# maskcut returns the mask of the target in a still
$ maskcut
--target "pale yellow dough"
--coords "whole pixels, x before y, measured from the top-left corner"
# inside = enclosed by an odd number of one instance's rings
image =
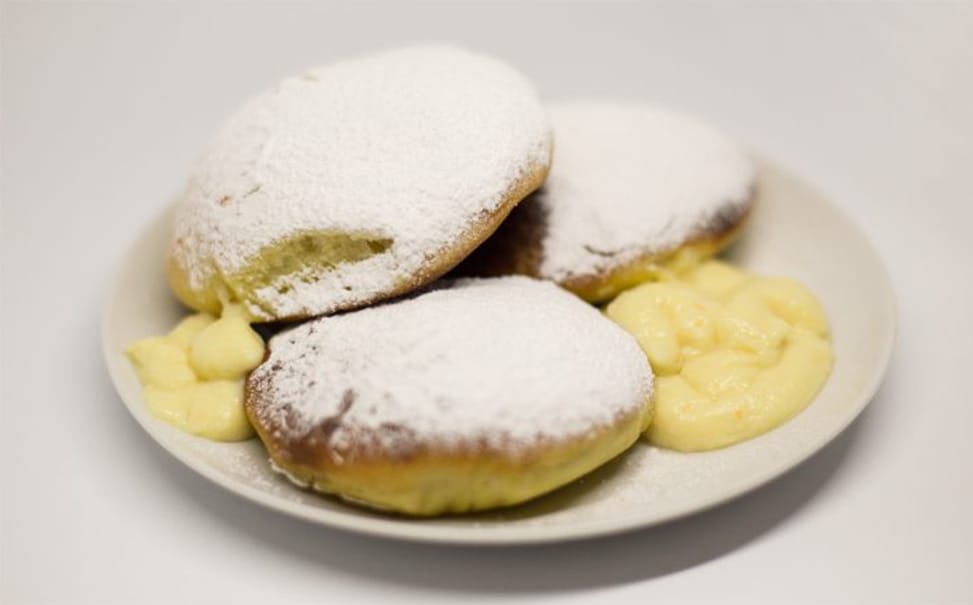
[[[126,352],[138,371],[140,381],[143,385],[143,400],[152,414],[190,433],[219,441],[237,441],[251,438],[254,434],[243,408],[244,379],[263,359],[265,347],[262,338],[251,329],[243,308],[227,304],[220,319],[204,313],[195,314],[184,319],[167,336],[146,338],[131,345]]]
[[[828,378],[834,361],[827,321],[820,303],[808,290],[792,279],[758,277],[720,261],[709,261],[680,273],[660,274],[660,282],[645,284],[623,293],[607,306],[606,314],[637,338],[656,375],[655,415],[645,434],[654,445],[682,451],[699,451],[720,448],[760,435],[793,417],[810,402]]]

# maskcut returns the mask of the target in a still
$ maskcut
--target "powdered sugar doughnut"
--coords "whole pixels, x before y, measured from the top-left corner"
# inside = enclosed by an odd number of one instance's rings
[[[591,301],[600,302],[646,279],[682,251],[702,258],[713,254],[730,242],[748,216],[754,193],[754,168],[746,153],[726,137],[693,118],[641,105],[570,103],[551,108],[556,140],[556,156],[545,186],[518,207],[490,240],[480,247],[462,269],[466,274],[495,275],[518,273],[550,279]]]
[[[542,183],[550,163],[552,131],[532,86],[517,71],[492,58],[445,46],[423,46],[334,63],[285,80],[252,100],[228,120],[196,165],[179,210],[168,260],[170,285],[188,306],[215,313],[226,299],[243,303],[255,320],[292,319],[355,308],[403,293],[429,282],[454,266],[494,230],[515,204]]]
[[[246,412],[269,451],[274,465],[298,483],[375,507],[419,515],[469,511],[517,503],[546,492],[586,473],[630,447],[650,419],[652,375],[646,358],[633,338],[586,303],[548,282],[519,277],[460,280],[400,301],[307,322],[271,338],[267,360],[250,374],[246,390]]]

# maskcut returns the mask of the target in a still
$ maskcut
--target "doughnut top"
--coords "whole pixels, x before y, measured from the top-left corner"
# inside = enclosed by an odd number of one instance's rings
[[[286,79],[251,101],[227,121],[197,162],[181,203],[171,255],[194,290],[206,287],[214,277],[232,276],[250,267],[267,247],[309,233],[334,235],[336,249],[356,251],[355,262],[339,263],[320,274],[286,275],[257,292],[258,303],[242,300],[257,319],[309,316],[368,303],[416,276],[429,272],[430,262],[468,236],[484,218],[498,211],[531,171],[543,175],[551,159],[551,130],[533,87],[515,70],[492,58],[448,46],[420,46],[339,62]]]
[[[652,371],[635,340],[589,305],[552,284],[524,277],[457,280],[405,300],[306,322],[271,339],[269,358],[251,374],[247,387],[248,412],[260,432],[275,442],[315,441],[337,462],[377,456],[407,457],[421,452],[500,452],[507,456],[530,452],[532,447],[582,437],[646,410],[652,389]]]
[[[749,206],[755,171],[745,152],[726,137],[695,119],[641,105],[585,103],[566,103],[550,108],[557,144],[557,156],[547,180],[532,202],[541,206],[545,222],[538,275],[561,282],[579,276],[603,274],[616,267],[648,257],[665,254],[707,234],[724,230],[745,215]]]

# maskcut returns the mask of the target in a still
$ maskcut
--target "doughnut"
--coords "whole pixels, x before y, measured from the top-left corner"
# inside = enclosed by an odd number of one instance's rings
[[[653,377],[645,356],[634,339],[588,304],[551,283],[519,276],[501,278],[444,280],[431,289],[394,302],[312,320],[282,332],[270,340],[268,358],[251,373],[245,388],[245,412],[271,455],[272,466],[299,485],[375,508],[421,516],[472,511],[515,504],[548,492],[596,468],[633,445],[650,420]]]
[[[746,153],[726,137],[693,118],[641,105],[594,103],[566,103],[550,108],[556,143],[556,155],[549,177],[541,189],[517,207],[498,231],[466,261],[457,273],[480,276],[522,274],[552,280],[591,302],[604,302],[626,288],[648,280],[662,268],[687,264],[709,257],[730,243],[740,229],[751,208],[754,190],[754,168]]]
[[[532,85],[514,69],[492,58],[448,46],[419,46],[346,60],[304,72],[257,96],[229,119],[199,158],[179,203],[172,242],[166,257],[170,288],[187,306],[216,315],[227,302],[240,302],[255,321],[294,320],[361,307],[409,292],[446,273],[492,233],[512,208],[544,180],[551,160],[552,136],[549,121]]]

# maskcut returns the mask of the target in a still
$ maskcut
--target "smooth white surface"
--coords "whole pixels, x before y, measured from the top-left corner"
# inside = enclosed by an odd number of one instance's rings
[[[2,420],[0,504],[0,600],[12,602],[233,602],[516,601],[610,602],[973,601],[973,500],[969,349],[973,289],[969,282],[973,141],[973,8],[968,4],[853,4],[635,5],[347,7],[213,5],[208,8],[106,4],[61,5],[4,4],[2,18]],[[116,399],[98,354],[98,316],[114,261],[138,231],[177,191],[192,159],[225,113],[276,76],[340,54],[422,38],[447,38],[492,51],[521,66],[549,98],[571,94],[618,94],[652,99],[705,116],[839,199],[887,260],[899,297],[900,333],[889,377],[869,411],[825,451],[780,480],[727,506],[667,526],[604,540],[529,549],[464,549],[405,545],[329,531],[258,508],[201,480],[148,440]]]
[[[269,468],[267,451],[255,440],[239,443],[218,443],[188,434],[152,416],[145,407],[137,375],[123,351],[136,340],[168,332],[187,313],[168,291],[163,261],[172,235],[172,212],[166,212],[144,228],[132,247],[126,250],[110,286],[102,321],[103,355],[116,390],[138,423],[165,449],[211,481],[259,504],[320,524],[373,535],[432,542],[463,544],[530,544],[605,535],[656,524],[705,509],[746,492],[790,470],[839,434],[861,412],[875,393],[889,361],[896,329],[893,293],[884,265],[865,239],[831,202],[776,166],[763,161],[757,168],[757,198],[745,232],[728,253],[735,262],[759,273],[791,276],[811,288],[823,304],[834,338],[835,364],[829,380],[807,408],[781,427],[739,445],[708,452],[688,454],[656,448],[641,440],[620,458],[560,490],[519,507],[474,515],[421,520],[384,516],[297,489]],[[820,236],[827,233],[829,246],[820,247]]]

